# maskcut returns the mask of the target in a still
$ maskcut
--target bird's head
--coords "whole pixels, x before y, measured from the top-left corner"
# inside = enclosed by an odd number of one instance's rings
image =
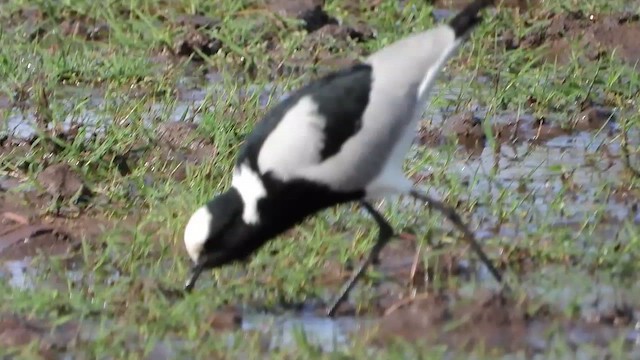
[[[250,230],[248,225],[243,221],[242,216],[243,203],[238,191],[232,187],[225,192],[217,196],[195,211],[186,225],[184,233],[184,241],[187,252],[194,264],[185,288],[188,292],[193,288],[197,279],[202,271],[224,265],[242,259],[245,255],[246,243],[250,238]]]

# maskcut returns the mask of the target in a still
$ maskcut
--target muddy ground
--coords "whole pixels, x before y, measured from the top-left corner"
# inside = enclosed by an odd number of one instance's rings
[[[517,296],[497,290],[466,248],[446,251],[429,265],[419,256],[425,251],[411,228],[402,230],[400,237],[385,250],[378,267],[385,279],[370,284],[376,296],[364,306],[350,302],[340,312],[343,323],[322,320],[323,302],[319,300],[297,305],[281,305],[287,314],[306,314],[311,331],[340,333],[366,321],[366,326],[347,332],[370,338],[370,345],[383,347],[398,339],[447,345],[459,352],[485,346],[507,352],[543,353],[552,342],[560,341],[575,349],[584,344],[606,347],[618,339],[623,339],[623,347],[638,357],[640,302],[620,289],[601,291],[598,283],[585,295],[575,312],[568,312],[557,302],[541,300],[536,292],[535,273],[544,271],[530,248],[517,245],[528,225],[501,222],[486,203],[477,203],[472,215],[477,237],[515,238],[511,244],[487,247],[503,271],[514,273],[526,289]],[[94,133],[79,132],[80,125],[53,125],[48,110],[53,95],[37,91],[31,82],[22,88],[0,94],[0,105],[8,125],[0,137],[0,265],[5,264],[1,280],[16,288],[28,288],[26,276],[33,260],[59,255],[71,263],[80,262],[82,248],[103,249],[101,234],[114,229],[132,228],[148,209],[143,205],[119,212],[115,219],[104,214],[128,200],[135,204],[144,188],[162,179],[184,184],[189,183],[188,167],[199,166],[220,155],[215,139],[174,113],[179,120],[154,126],[152,138],[104,153],[101,158],[113,172],[114,181],[123,184],[121,197],[108,197],[102,184],[90,182],[88,172],[79,169],[98,165],[73,158],[64,164],[49,161],[82,136],[95,139],[105,135],[96,128]],[[565,191],[566,217],[551,225],[577,229],[585,226],[576,220],[589,211],[605,208],[594,237],[617,239],[623,244],[627,235],[619,227],[627,221],[640,224],[638,209],[639,191],[626,180],[638,175],[638,155],[632,151],[638,144],[638,130],[632,129],[623,136],[619,118],[628,115],[614,111],[610,98],[598,94],[577,105],[571,114],[550,111],[542,116],[524,111],[518,114],[507,111],[493,115],[491,140],[480,122],[488,109],[444,110],[426,118],[416,138],[418,147],[432,149],[455,146],[457,164],[450,171],[468,181],[484,168],[500,170],[496,179],[481,175],[472,193],[505,196],[495,185],[511,188],[514,194],[534,193],[541,200],[533,202],[531,219],[540,219],[561,188]],[[361,45],[377,36],[377,30],[360,19],[361,13],[378,7],[378,1],[345,3],[349,15],[344,19],[333,18],[323,7],[323,1],[268,0],[263,7],[246,9],[301,20],[296,26],[307,31],[303,51],[286,55],[274,31],[259,32],[266,42],[264,63],[246,63],[242,58],[229,67],[207,64],[204,57],[222,54],[237,57],[230,44],[210,34],[224,22],[201,15],[157,15],[166,28],[179,28],[183,34],[172,43],[157,47],[151,55],[161,63],[189,62],[194,69],[202,65],[209,80],[222,71],[237,71],[250,77],[267,67],[273,77],[324,71],[352,63],[369,51]],[[499,45],[508,51],[543,49],[542,62],[565,64],[572,59],[573,44],[586,51],[579,62],[598,62],[612,55],[631,67],[640,60],[640,19],[637,14],[558,13],[539,10],[537,1],[511,1],[504,5],[522,14],[521,23],[534,29],[521,35],[509,30],[497,35]],[[72,349],[87,325],[73,319],[61,325],[8,312],[0,315],[0,346],[24,346],[35,340],[42,355],[48,358]],[[3,19],[9,29],[20,23],[25,36],[35,41],[53,32],[95,43],[107,40],[111,31],[109,25],[70,11],[52,19],[37,8],[26,7]],[[233,307],[223,308],[206,320],[217,331],[269,327]],[[319,285],[336,291],[351,269],[335,259],[325,259]],[[189,85],[174,90],[191,120],[198,119],[199,92]],[[100,103],[100,79],[89,79],[80,74],[60,74],[59,83],[73,86],[90,83],[98,89],[92,99]],[[470,295],[445,285],[449,278],[467,285],[474,279],[490,285]],[[127,183],[126,177],[141,164],[151,164],[147,183]],[[605,180],[614,188],[605,200],[591,190]],[[437,11],[457,9],[465,2],[435,1]],[[435,174],[427,167],[413,176],[417,183],[429,182]],[[556,259],[560,274],[563,266],[571,266],[573,259]],[[157,348],[156,358],[168,358],[167,349]],[[430,252],[447,248],[437,242],[428,246]],[[28,176],[33,166],[42,169],[34,180]],[[168,293],[167,301],[180,301],[182,295]],[[446,228],[438,235],[457,236]],[[242,122],[242,109],[235,109],[235,114]],[[543,161],[546,167],[531,175]],[[637,280],[629,293],[639,290]],[[37,147],[44,150],[28,156]],[[549,335],[552,329],[561,335]]]

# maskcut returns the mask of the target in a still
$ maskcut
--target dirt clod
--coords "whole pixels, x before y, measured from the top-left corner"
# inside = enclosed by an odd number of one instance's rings
[[[454,135],[457,139],[458,143],[468,149],[475,149],[484,147],[485,137],[484,131],[482,128],[481,119],[475,116],[473,112],[467,111],[450,117],[446,119],[443,125],[443,133],[447,136]]]
[[[208,322],[212,329],[221,331],[232,330],[236,329],[240,326],[242,322],[242,318],[241,313],[234,308],[230,307],[228,308],[221,309],[209,317]]]
[[[205,138],[197,133],[197,125],[193,123],[181,122],[170,122],[159,125],[157,131],[160,151],[154,152],[148,162],[157,162],[157,156],[165,161],[169,160],[172,164],[169,170],[172,178],[178,181],[183,181],[186,177],[186,164],[200,164],[205,161],[209,161],[215,157],[217,153],[217,148],[212,140]]]
[[[197,133],[197,125],[193,123],[179,122],[162,123],[158,128],[158,138],[162,145],[167,147],[171,150],[188,150],[186,156],[189,160],[196,161],[205,158],[211,158],[215,157],[217,150],[215,146],[211,140],[203,137]]]
[[[365,25],[350,26],[334,24],[331,24],[324,26],[315,32],[309,35],[308,39],[318,42],[322,42],[329,39],[338,42],[338,44],[334,44],[335,47],[340,47],[339,44],[350,40],[358,42],[369,40],[374,36],[373,30]]]
[[[75,195],[85,196],[89,196],[91,193],[78,173],[69,165],[64,163],[52,165],[43,170],[37,177],[37,180],[41,186],[45,188],[46,192],[53,197],[59,197],[63,199],[72,199]]]
[[[170,50],[174,55],[182,57],[190,57],[197,62],[203,60],[202,55],[209,56],[216,54],[222,49],[223,45],[222,41],[212,35],[212,30],[219,30],[222,21],[202,15],[195,15],[182,14],[166,19],[169,26],[178,28],[180,32]]]
[[[201,60],[203,59],[199,52],[207,56],[210,56],[217,53],[222,47],[222,42],[218,39],[212,37],[201,30],[193,28],[186,31],[184,35],[178,38],[173,47],[173,52],[178,56],[193,56],[193,60]]]
[[[585,131],[592,130],[597,130],[601,128],[611,119],[612,111],[608,109],[596,107],[589,107],[583,111],[578,114],[573,121],[575,130],[581,130]]]
[[[313,32],[328,24],[337,23],[337,21],[329,16],[323,9],[324,4],[324,0],[268,0],[266,3],[268,10],[285,17],[298,19],[304,21],[304,29],[308,32]]]

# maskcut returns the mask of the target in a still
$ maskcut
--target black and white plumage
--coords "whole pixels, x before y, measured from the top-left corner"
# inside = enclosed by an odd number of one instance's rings
[[[273,107],[247,138],[238,156],[230,188],[193,213],[185,229],[184,239],[186,248],[195,265],[186,289],[191,290],[202,270],[246,259],[268,241],[323,209],[348,202],[359,201],[374,218],[380,228],[379,238],[369,257],[346,285],[330,312],[342,301],[365,268],[391,238],[393,231],[387,222],[368,202],[396,195],[411,195],[442,211],[459,228],[499,281],[500,276],[479,247],[466,227],[452,209],[414,190],[412,182],[403,174],[404,159],[413,141],[423,108],[440,70],[480,20],[477,12],[492,4],[492,0],[475,0],[448,23],[404,38],[374,53],[361,63],[325,76],[292,93],[288,98]]]

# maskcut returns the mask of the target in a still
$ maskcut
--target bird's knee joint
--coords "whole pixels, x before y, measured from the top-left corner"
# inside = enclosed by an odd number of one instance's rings
[[[387,226],[380,228],[380,235],[387,237],[391,237],[394,235],[394,231],[392,227],[388,226]]]
[[[447,209],[449,210],[446,210],[445,215],[451,220],[457,222],[461,221],[461,219],[458,213],[455,211],[451,209]]]

